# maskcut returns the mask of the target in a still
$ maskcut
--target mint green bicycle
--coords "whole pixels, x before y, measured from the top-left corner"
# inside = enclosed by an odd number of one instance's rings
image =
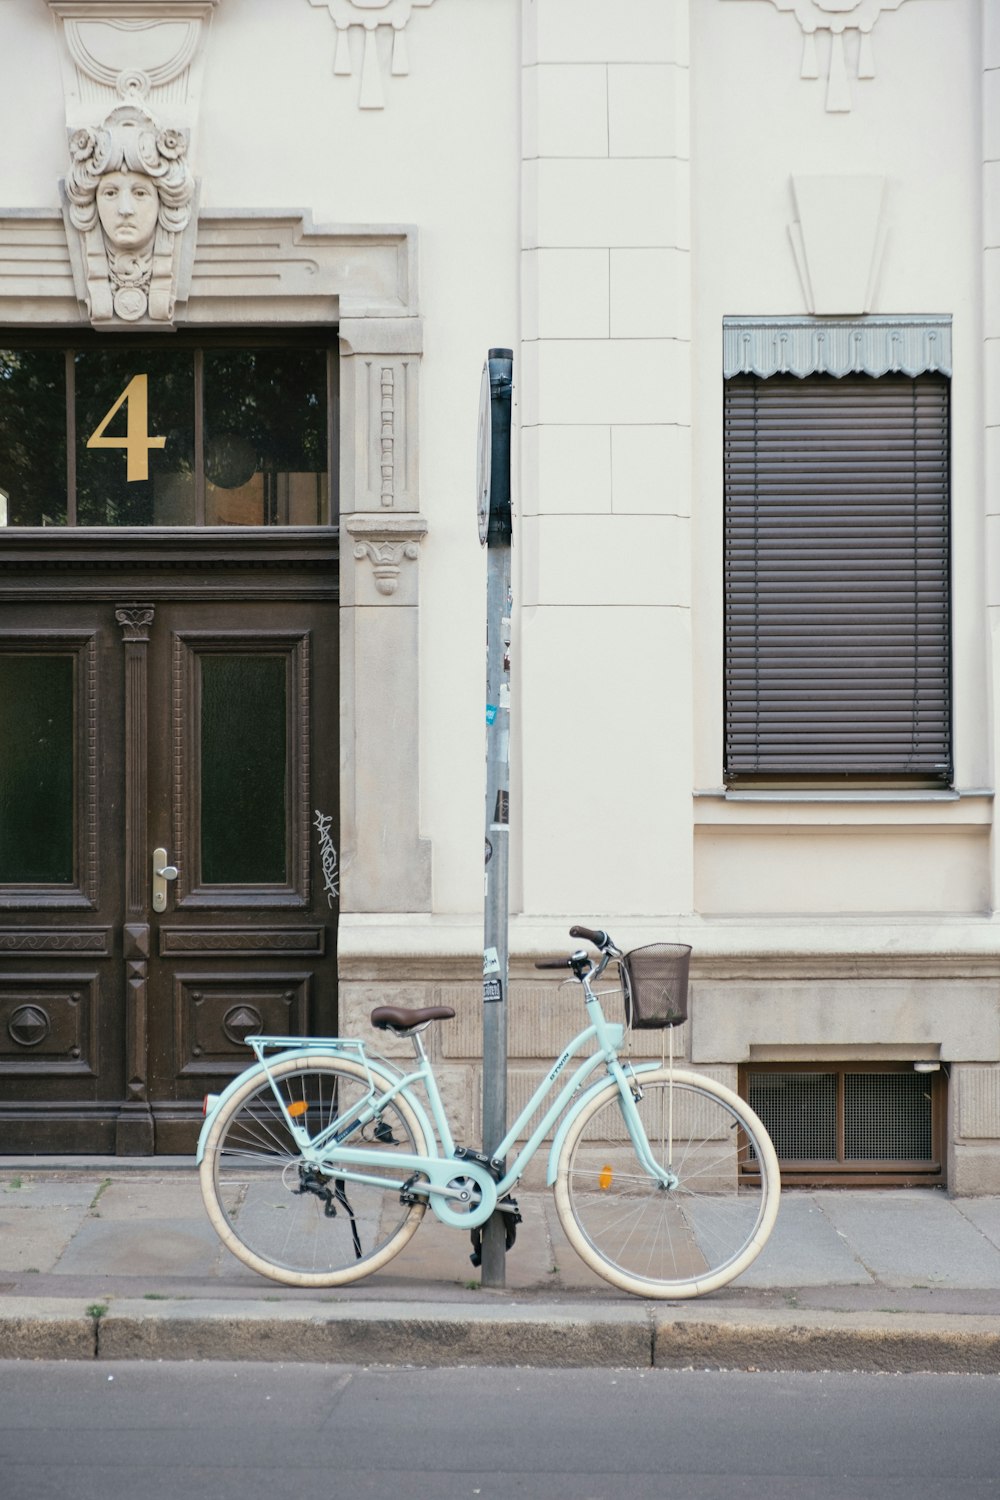
[[[688,947],[659,943],[623,954],[605,932],[574,926],[569,935],[592,943],[601,953],[596,962],[583,950],[536,967],[569,969],[582,987],[589,1024],[565,1049],[492,1156],[455,1143],[420,1032],[455,1015],[450,1007],[375,1007],[372,1025],[412,1039],[416,1064],[407,1072],[357,1040],[251,1036],[256,1061],[219,1096],[209,1096],[198,1151],[201,1188],[209,1218],[223,1242],[243,1263],[279,1282],[309,1289],[350,1283],[384,1267],[415,1234],[428,1206],[447,1225],[475,1233],[496,1210],[504,1214],[510,1244],[518,1214],[511,1192],[550,1131],[548,1174],[563,1231],[585,1263],[616,1287],[649,1298],[687,1298],[713,1291],[740,1275],[759,1254],[775,1222],[780,1194],[778,1160],[762,1123],[742,1099],[712,1078],[674,1066],[672,1054],[658,1063],[629,1061],[629,1029],[661,1029],[668,1038],[687,1015]],[[607,1020],[595,983],[613,962],[618,968],[627,1024]],[[558,1094],[533,1125],[534,1118],[556,1088]],[[570,1059],[584,1057],[562,1084]]]

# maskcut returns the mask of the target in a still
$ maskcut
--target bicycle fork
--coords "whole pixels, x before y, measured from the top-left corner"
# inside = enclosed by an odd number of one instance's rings
[[[628,1073],[616,1063],[612,1070],[620,1092],[620,1102],[626,1129],[641,1165],[656,1180],[664,1191],[675,1191],[681,1183],[673,1167],[673,1089],[666,1090],[666,1119],[661,1122],[660,1138],[664,1147],[666,1159],[664,1165],[658,1161],[650,1145],[649,1138],[637,1107],[643,1097],[641,1078],[629,1069]]]

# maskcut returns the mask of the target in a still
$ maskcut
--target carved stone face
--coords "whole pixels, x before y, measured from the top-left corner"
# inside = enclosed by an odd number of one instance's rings
[[[120,250],[141,250],[151,243],[155,233],[159,208],[158,195],[153,181],[144,174],[132,171],[115,171],[101,177],[97,190],[97,205],[100,221],[110,244]]]

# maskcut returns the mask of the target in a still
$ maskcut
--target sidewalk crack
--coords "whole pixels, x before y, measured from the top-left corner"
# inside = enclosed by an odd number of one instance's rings
[[[94,1352],[93,1356],[95,1360],[100,1358],[100,1331],[101,1321],[108,1311],[108,1303],[93,1303],[87,1307],[86,1313],[92,1320],[93,1330]]]
[[[816,1196],[812,1195],[811,1200],[817,1209],[822,1215],[833,1232],[841,1239],[851,1255],[858,1263],[869,1277],[873,1285],[878,1286],[882,1285],[879,1277],[871,1266],[866,1263],[856,1246],[851,1243],[847,1235],[838,1228],[833,1218],[828,1214],[824,1205]]]
[[[104,1192],[111,1186],[112,1180],[110,1176],[103,1179],[96,1189],[94,1196],[88,1208],[88,1215],[92,1216],[99,1217],[100,1213],[97,1206]]]
[[[956,1199],[950,1199],[950,1205],[975,1232],[995,1251],[1000,1251],[1000,1245],[985,1228],[964,1212],[960,1205],[960,1201]]]

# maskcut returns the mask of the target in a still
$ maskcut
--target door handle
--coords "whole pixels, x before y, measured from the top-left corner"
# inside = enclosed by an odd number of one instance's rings
[[[179,872],[177,867],[167,862],[167,852],[165,848],[159,847],[153,851],[152,905],[155,912],[162,912],[166,910],[167,902],[167,883],[176,880]]]

